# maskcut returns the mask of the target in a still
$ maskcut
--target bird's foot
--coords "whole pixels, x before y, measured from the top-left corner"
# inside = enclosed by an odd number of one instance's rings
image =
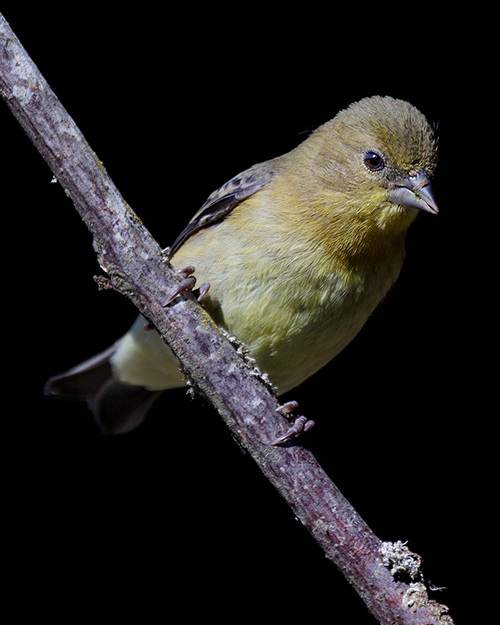
[[[289,441],[294,438],[308,431],[314,427],[315,423],[314,421],[310,420],[303,416],[294,417],[292,413],[298,407],[298,403],[294,401],[290,401],[283,405],[278,407],[276,410],[282,413],[286,418],[294,420],[293,424],[286,433],[272,442],[272,445],[279,445]]]
[[[200,301],[207,293],[210,287],[210,283],[203,283],[198,289],[194,289],[196,282],[196,277],[194,276],[195,268],[192,266],[188,266],[174,274],[179,278],[179,283],[174,292],[171,294],[169,298],[163,305],[165,307],[181,294],[187,291],[192,291],[197,300]]]

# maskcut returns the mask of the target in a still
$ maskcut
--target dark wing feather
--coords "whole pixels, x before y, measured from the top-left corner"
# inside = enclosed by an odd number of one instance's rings
[[[167,256],[171,258],[183,243],[192,235],[203,228],[210,226],[224,218],[240,203],[268,184],[278,170],[279,158],[255,165],[234,177],[210,195],[206,201],[171,246]]]

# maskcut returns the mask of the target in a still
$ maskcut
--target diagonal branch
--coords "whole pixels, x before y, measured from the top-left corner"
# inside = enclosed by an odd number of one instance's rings
[[[362,597],[372,614],[383,624],[426,625],[452,625],[447,608],[429,599],[420,568],[420,559],[401,544],[381,543],[328,477],[309,450],[297,441],[276,448],[270,443],[289,427],[287,421],[276,412],[277,401],[264,381],[240,355],[191,295],[178,297],[174,304],[165,308],[164,303],[177,284],[171,268],[165,264],[159,247],[131,208],[126,204],[97,157],[0,14],[0,89],[5,100],[69,196],[93,235],[93,243],[101,267],[108,275],[111,286],[126,295],[155,327],[177,357],[195,386],[217,409],[239,443],[251,456],[324,550]]]

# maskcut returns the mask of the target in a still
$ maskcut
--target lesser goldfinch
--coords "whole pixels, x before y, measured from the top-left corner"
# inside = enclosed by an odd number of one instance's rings
[[[210,283],[210,289],[201,302],[217,323],[241,341],[281,394],[297,386],[336,356],[353,339],[399,276],[405,254],[404,240],[408,228],[419,212],[438,213],[430,182],[438,159],[435,132],[422,113],[409,103],[388,97],[373,96],[354,103],[317,129],[290,153],[248,168],[212,193],[170,248],[171,263],[177,270],[193,264],[198,280]],[[125,433],[141,423],[153,401],[162,391],[185,385],[175,359],[156,331],[145,331],[146,320],[140,315],[128,333],[101,354],[48,381],[46,391],[61,397],[87,400],[101,428],[108,433]]]

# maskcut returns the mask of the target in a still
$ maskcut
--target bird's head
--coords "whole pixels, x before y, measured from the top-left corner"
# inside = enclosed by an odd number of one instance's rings
[[[383,227],[396,222],[411,223],[419,210],[435,214],[439,211],[431,189],[431,181],[437,162],[437,150],[434,130],[421,112],[409,103],[388,97],[375,96],[358,101],[339,113],[336,117],[316,130],[306,143],[311,142],[309,156],[313,155],[314,165],[322,184],[339,198],[344,198],[343,209],[362,219],[368,219]]]

